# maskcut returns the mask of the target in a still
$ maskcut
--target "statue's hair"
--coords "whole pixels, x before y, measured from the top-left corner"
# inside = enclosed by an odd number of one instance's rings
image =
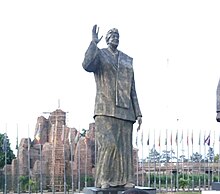
[[[113,28],[109,30],[106,35],[105,39],[107,44],[108,44],[108,41],[112,34],[112,33],[116,33],[119,34],[118,29],[114,28]]]

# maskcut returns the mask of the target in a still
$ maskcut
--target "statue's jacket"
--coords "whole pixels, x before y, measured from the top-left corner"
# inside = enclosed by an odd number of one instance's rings
[[[103,115],[113,117],[130,121],[135,122],[138,116],[142,116],[140,110],[136,92],[133,68],[132,64],[133,60],[132,58],[120,51],[119,50],[117,56],[110,52],[108,48],[99,49],[95,43],[91,42],[85,54],[83,63],[83,67],[86,71],[94,73],[96,84],[96,94],[94,116]]]

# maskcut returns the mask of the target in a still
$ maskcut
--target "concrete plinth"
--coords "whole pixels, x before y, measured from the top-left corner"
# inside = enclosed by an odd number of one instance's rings
[[[220,182],[212,182],[212,190],[220,191]]]
[[[111,187],[107,189],[103,189],[94,187],[86,187],[88,188],[84,188],[83,191],[86,194],[123,194],[123,192],[131,188],[117,187]],[[142,189],[146,191],[150,194],[156,194],[156,189],[148,187],[136,187],[134,188]]]

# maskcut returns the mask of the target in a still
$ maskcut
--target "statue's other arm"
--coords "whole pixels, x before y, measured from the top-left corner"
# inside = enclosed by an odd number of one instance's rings
[[[131,97],[133,106],[135,113],[136,119],[138,119],[138,117],[142,117],[142,116],[139,105],[136,91],[135,86],[135,81],[133,77],[132,81],[131,90]]]

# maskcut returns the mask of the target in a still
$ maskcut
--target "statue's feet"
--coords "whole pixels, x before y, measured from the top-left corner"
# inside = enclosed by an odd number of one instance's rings
[[[106,183],[102,184],[101,187],[102,189],[106,189],[110,187],[110,185]]]
[[[123,186],[126,188],[134,188],[135,186],[135,184],[133,183],[128,183]]]

